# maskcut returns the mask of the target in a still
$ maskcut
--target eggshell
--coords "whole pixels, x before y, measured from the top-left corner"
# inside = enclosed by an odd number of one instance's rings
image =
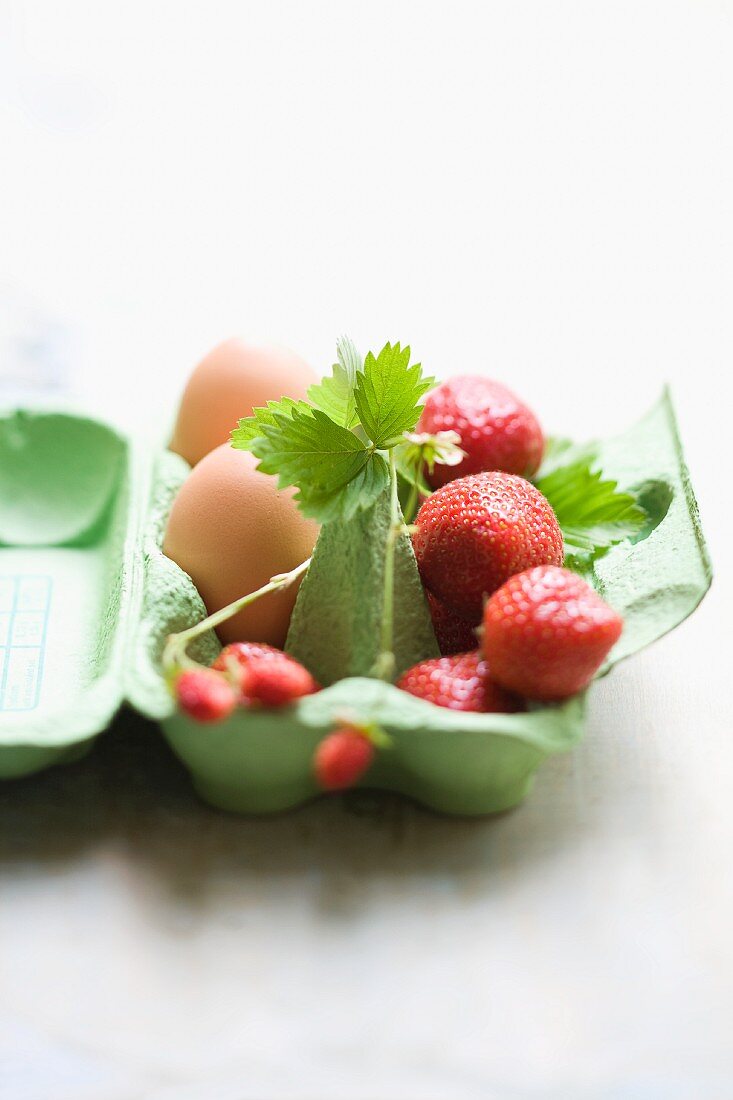
[[[271,344],[258,345],[238,338],[232,338],[214,348],[195,368],[184,390],[170,447],[193,466],[216,447],[228,441],[230,433],[240,418],[251,415],[253,408],[266,405],[268,400],[278,400],[284,396],[300,399],[305,397],[307,389],[316,379],[316,375],[306,363],[291,350]]]
[[[276,477],[257,472],[255,457],[225,444],[216,448],[193,469],[174,502],[164,539],[164,553],[189,574],[201,595],[209,614],[263,585],[274,575],[291,570],[311,554],[319,527],[299,512],[291,490],[278,491]],[[240,640],[262,641],[279,647],[284,646],[298,584],[263,597],[220,626],[216,632],[224,643]]]

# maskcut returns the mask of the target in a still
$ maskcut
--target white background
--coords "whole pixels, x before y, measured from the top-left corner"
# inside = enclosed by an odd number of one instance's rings
[[[343,330],[365,348],[394,338],[410,344],[432,373],[480,370],[510,383],[539,411],[548,429],[583,437],[623,428],[671,381],[718,576],[713,592],[692,621],[596,688],[587,739],[571,757],[548,764],[527,806],[496,822],[451,823],[399,806],[396,827],[321,805],[279,822],[236,822],[197,808],[183,779],[163,804],[118,785],[111,801],[102,769],[4,794],[2,829],[29,833],[28,852],[5,862],[0,925],[0,1096],[20,1100],[113,1100],[216,1097],[225,1100],[545,1100],[714,1100],[731,1096],[733,735],[730,699],[728,489],[733,338],[733,6],[720,0],[646,2],[332,3],[18,3],[0,0],[0,281],[8,294],[61,321],[77,402],[142,427],[164,431],[188,370],[212,344],[235,332],[278,338],[324,369]],[[0,361],[8,388],[31,383],[30,367]],[[48,809],[50,800],[74,793],[76,807]],[[145,788],[145,767],[131,774]]]

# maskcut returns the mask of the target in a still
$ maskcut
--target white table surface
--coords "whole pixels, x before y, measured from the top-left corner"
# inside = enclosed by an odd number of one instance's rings
[[[443,820],[395,799],[335,799],[274,820],[241,820],[204,808],[153,726],[124,714],[85,762],[0,787],[0,1098],[10,1100],[720,1100],[733,1096],[733,719],[731,711],[729,458],[733,335],[733,163],[731,134],[733,11],[723,0],[653,3],[488,3],[54,4],[5,2],[0,9],[0,314],[7,328],[44,334],[0,361],[4,398],[28,389],[53,404],[50,377],[64,373],[77,404],[161,434],[189,368],[210,345],[236,331],[279,338],[325,369],[342,330],[363,346],[401,338],[438,374],[479,369],[510,383],[534,404],[551,430],[585,436],[624,428],[671,381],[718,578],[708,600],[686,625],[596,686],[586,739],[571,755],[546,764],[526,805],[494,820]]]

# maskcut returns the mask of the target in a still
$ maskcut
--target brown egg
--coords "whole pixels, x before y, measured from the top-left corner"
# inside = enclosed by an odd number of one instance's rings
[[[276,477],[257,472],[255,457],[225,444],[216,448],[193,469],[173,503],[164,542],[163,552],[191,576],[210,614],[264,584],[274,575],[292,570],[311,554],[319,527],[302,516],[294,502],[292,490],[278,491]],[[298,583],[263,597],[220,626],[216,632],[224,643],[241,640],[261,641],[280,647],[284,646]]]
[[[285,396],[297,399],[305,398],[308,387],[317,379],[310,367],[292,351],[275,345],[258,345],[233,337],[214,348],[195,368],[184,390],[170,447],[193,466],[216,447],[228,441],[230,433],[240,418],[251,415],[253,408],[263,406],[270,400],[277,400]]]

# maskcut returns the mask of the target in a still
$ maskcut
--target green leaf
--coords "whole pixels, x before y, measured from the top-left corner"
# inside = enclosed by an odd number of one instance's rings
[[[352,341],[344,337],[337,342],[337,361],[330,376],[309,389],[310,403],[286,398],[255,410],[252,416],[241,420],[231,436],[233,447],[252,452],[259,460],[260,471],[278,476],[280,489],[292,485],[298,490],[295,497],[303,513],[324,522],[353,517],[359,510],[370,506],[389,483],[389,472],[384,457],[375,451],[397,445],[406,429],[413,427],[419,415],[419,399],[433,382],[422,377],[420,365],[409,365],[410,348],[387,345],[376,359],[371,354],[364,365]]]
[[[310,407],[306,402],[285,397],[278,401],[269,401],[266,407],[254,408],[252,416],[240,419],[237,428],[232,431],[230,437],[232,446],[236,449],[251,450],[249,443],[254,439],[262,435],[262,426],[266,424],[275,425],[275,412],[285,415],[291,415],[295,409],[304,412],[309,411]]]
[[[357,376],[363,367],[362,359],[353,342],[347,337],[341,337],[337,343],[337,362],[333,365],[331,375],[310,387],[308,391],[308,397],[313,406],[325,413],[336,423],[350,429],[358,423],[355,402],[355,392]]]
[[[370,451],[354,434],[333,421],[319,410],[302,411],[295,408],[290,415],[274,413],[275,424],[262,424],[263,437],[252,441],[252,450],[259,459],[262,472],[278,474],[281,487],[289,485],[325,490],[331,490],[344,485],[355,477],[367,462]]]
[[[433,380],[424,378],[420,364],[409,365],[410,347],[402,349],[399,343],[392,345],[387,343],[376,358],[371,352],[367,354],[363,371],[357,375],[355,398],[356,408],[363,428],[376,447],[386,449],[398,443],[403,433],[414,428],[420,416],[420,399],[433,384]]]
[[[598,459],[598,443],[590,442],[579,444],[569,439],[562,437],[549,437],[546,441],[541,467],[533,480],[544,477],[563,467],[571,466],[582,461],[592,464],[596,463]]]
[[[563,533],[567,557],[582,561],[594,557],[616,543],[633,536],[642,528],[647,519],[646,513],[632,493],[619,490],[615,480],[605,479],[601,470],[592,470],[592,460],[581,458],[567,465],[559,466],[535,480],[535,484],[548,500],[554,510]]]
[[[288,403],[282,408],[270,405],[263,416],[257,417],[257,435],[248,434],[253,430],[247,424],[242,435],[233,440],[234,445],[252,451],[260,460],[259,469],[266,473],[278,475],[281,488],[290,485],[308,489],[331,491],[345,484],[357,475],[366,463],[371,452],[352,432],[335,423],[322,412],[301,402],[296,404]]]
[[[295,498],[302,512],[322,524],[335,521],[352,520],[359,510],[369,508],[389,484],[389,469],[383,457],[378,454],[372,454],[365,465],[351,481],[333,490],[319,490],[300,488]]]

